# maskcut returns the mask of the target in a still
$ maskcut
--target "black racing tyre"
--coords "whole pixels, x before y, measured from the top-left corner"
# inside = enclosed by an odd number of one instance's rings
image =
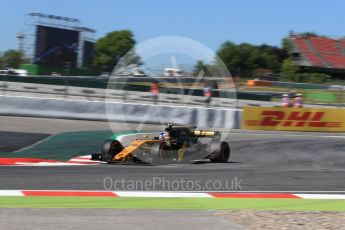
[[[115,155],[116,155],[123,150],[123,147],[121,143],[117,140],[113,140],[109,139],[109,140],[104,141],[102,146],[101,153],[102,160],[107,162],[111,162]]]
[[[171,149],[171,147],[166,144],[168,143],[162,142],[157,142],[159,143],[155,143],[151,148],[152,163],[155,164],[165,164],[172,163],[174,158]]]
[[[226,142],[212,142],[210,146],[210,153],[209,157],[212,162],[219,163],[227,163],[230,156],[230,147],[228,143]]]

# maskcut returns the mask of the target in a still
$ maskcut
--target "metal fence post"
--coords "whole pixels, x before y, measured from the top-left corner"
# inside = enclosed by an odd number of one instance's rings
[[[68,79],[65,79],[64,84],[65,82],[64,96],[65,100],[66,99],[68,98],[69,90],[69,84]]]
[[[6,88],[8,87],[7,84],[7,76],[8,75],[4,76],[1,87],[2,89],[2,95],[6,95]]]

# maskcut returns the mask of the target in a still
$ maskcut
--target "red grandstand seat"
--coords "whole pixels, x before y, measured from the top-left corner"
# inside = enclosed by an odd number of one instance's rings
[[[305,44],[304,38],[300,37],[293,37],[293,41],[294,40],[297,47],[313,66],[316,66],[323,67],[322,63],[321,62],[317,56],[311,51],[306,43]]]
[[[300,51],[308,60],[312,65],[316,67],[337,68],[345,69],[345,55],[342,49],[345,49],[345,40],[337,40],[329,38],[323,37],[311,36],[307,37],[303,36],[293,36],[292,39],[295,43],[297,47]],[[312,48],[306,44],[307,40],[312,46]],[[325,62],[330,65],[325,66]]]

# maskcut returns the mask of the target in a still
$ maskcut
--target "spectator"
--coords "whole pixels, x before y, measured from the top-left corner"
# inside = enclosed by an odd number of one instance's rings
[[[154,82],[151,86],[151,90],[152,100],[154,104],[158,104],[159,91],[159,87],[157,82]]]
[[[291,104],[288,94],[283,94],[282,97],[281,102],[281,106],[284,107],[291,107]]]
[[[302,94],[298,93],[298,95],[297,93],[294,99],[293,106],[295,108],[302,108],[303,106],[303,101]]]
[[[207,106],[211,103],[212,95],[212,87],[208,85],[206,87],[205,85],[204,91],[203,89],[204,97],[206,97],[206,98],[205,102]]]

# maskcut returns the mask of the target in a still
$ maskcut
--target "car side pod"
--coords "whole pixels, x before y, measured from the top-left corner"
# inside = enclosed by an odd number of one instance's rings
[[[165,142],[156,142],[151,148],[150,155],[151,153],[152,159],[152,164],[155,165],[166,164],[173,163],[174,159],[174,156],[173,156],[171,147]]]

